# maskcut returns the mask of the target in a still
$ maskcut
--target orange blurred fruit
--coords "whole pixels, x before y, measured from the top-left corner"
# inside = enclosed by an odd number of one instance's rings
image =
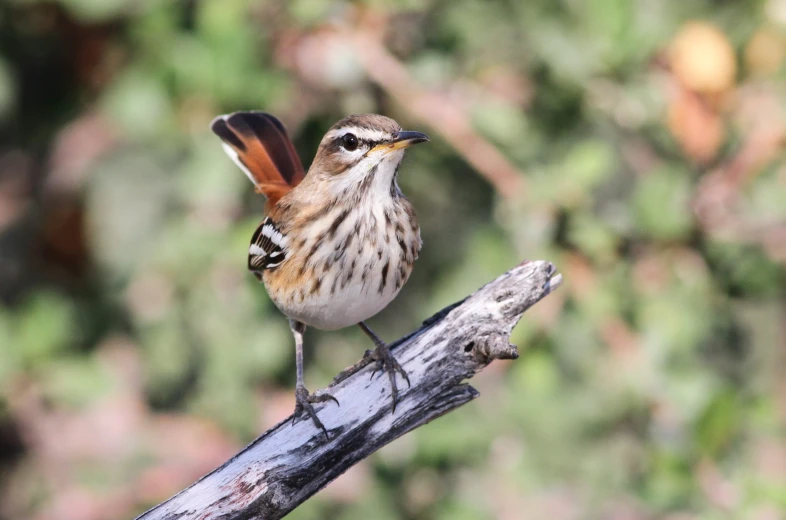
[[[761,27],[754,34],[746,46],[744,55],[747,68],[752,74],[759,75],[768,75],[776,73],[780,68],[786,54],[786,38],[779,32],[772,28],[766,27]]]
[[[681,84],[693,91],[704,94],[717,94],[728,90],[734,85],[737,68],[734,50],[725,34],[712,24],[700,21],[686,23],[672,41],[669,52],[672,69]]]
[[[722,145],[725,135],[725,130],[721,119],[705,100],[698,95],[689,91],[683,90],[671,101],[668,112],[667,124],[672,134],[676,139],[687,156],[700,163],[706,163],[714,158]]]

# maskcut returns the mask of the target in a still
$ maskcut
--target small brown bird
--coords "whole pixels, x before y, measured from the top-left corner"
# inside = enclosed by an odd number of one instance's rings
[[[264,284],[273,302],[288,317],[295,340],[297,376],[295,416],[306,413],[327,437],[327,431],[313,409],[312,403],[336,400],[332,395],[310,395],[303,382],[303,334],[307,326],[333,330],[357,324],[374,342],[376,349],[364,358],[388,373],[391,384],[394,411],[398,393],[395,375],[397,371],[409,383],[408,376],[392,355],[387,346],[363,323],[390,303],[408,279],[421,247],[420,231],[414,209],[397,185],[397,175],[406,147],[429,140],[425,134],[404,130],[392,119],[376,114],[353,115],[339,121],[323,137],[307,176],[281,121],[269,114],[260,112],[238,112],[213,119],[210,129],[222,139],[225,151],[267,198],[267,215],[253,235],[249,249],[248,267]]]

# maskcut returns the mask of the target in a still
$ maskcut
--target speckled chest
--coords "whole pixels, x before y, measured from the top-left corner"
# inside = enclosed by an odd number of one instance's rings
[[[287,236],[288,246],[285,260],[275,268],[264,271],[262,278],[273,301],[286,315],[308,325],[327,330],[345,327],[367,319],[382,310],[398,293],[409,277],[421,247],[419,227],[413,207],[405,197],[398,196],[381,203],[334,204],[287,219],[287,226],[282,226],[280,231]]]

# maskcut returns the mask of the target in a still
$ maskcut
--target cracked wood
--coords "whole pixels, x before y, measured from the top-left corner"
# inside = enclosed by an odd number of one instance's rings
[[[137,520],[235,520],[276,519],[281,518],[356,463],[402,435],[478,397],[479,393],[465,382],[495,359],[514,359],[518,357],[516,347],[509,344],[510,331],[527,309],[555,289],[562,282],[553,265],[543,260],[523,263],[500,276],[460,302],[446,308],[425,321],[421,327],[391,345],[393,354],[409,375],[412,386],[402,388],[395,414],[391,413],[390,387],[387,378],[370,378],[372,365],[345,379],[340,373],[329,388],[342,405],[316,405],[317,410],[330,435],[329,442],[310,420],[299,420],[293,426],[290,417],[264,433],[226,463],[168,500],[139,516]]]

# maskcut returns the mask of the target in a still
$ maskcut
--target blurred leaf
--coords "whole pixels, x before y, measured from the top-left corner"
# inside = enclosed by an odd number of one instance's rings
[[[585,190],[590,190],[613,174],[614,160],[614,155],[608,144],[599,140],[586,140],[579,143],[569,151],[560,167],[566,176]]]
[[[600,262],[610,262],[616,259],[616,250],[618,246],[619,240],[615,233],[602,222],[587,213],[577,212],[571,220],[568,232],[568,237],[571,242],[577,245],[580,249],[591,257]]]
[[[515,382],[518,388],[514,387],[514,392],[521,395],[525,395],[529,398],[536,396],[548,396],[556,392],[560,384],[560,376],[551,357],[542,352],[533,351],[521,360],[513,372],[516,378]]]
[[[483,459],[488,445],[488,433],[481,423],[476,424],[474,428],[464,428],[468,417],[477,417],[477,411],[464,409],[460,412],[456,412],[445,416],[416,431],[417,449],[416,460],[421,463],[437,466],[461,460],[469,462],[476,461]],[[467,407],[473,405],[468,403]]]
[[[3,362],[0,365],[0,394],[1,396],[6,386],[17,373],[20,368],[22,353],[18,345],[16,345],[15,330],[12,325],[13,318],[8,311],[0,308],[0,358]]]
[[[166,212],[170,183],[164,167],[148,154],[139,154],[130,150],[104,163],[95,174],[95,180],[91,183],[87,202],[89,226],[93,246],[99,259],[117,272],[125,274],[149,256],[154,245],[162,245],[155,240]]]
[[[149,140],[160,133],[172,123],[172,106],[163,85],[155,76],[155,72],[140,68],[126,70],[122,76],[112,83],[112,87],[106,94],[103,101],[106,111],[121,128],[131,136],[137,139],[145,138]]]
[[[699,284],[692,287],[688,285],[671,287],[662,294],[641,300],[637,318],[645,338],[645,342],[658,358],[665,360],[671,356],[689,352],[689,349],[694,348],[707,337],[711,329],[712,308],[708,299],[707,288]]]
[[[78,18],[86,22],[94,23],[104,21],[118,16],[127,11],[129,4],[128,0],[57,0],[62,4]]]
[[[722,450],[727,449],[738,433],[742,417],[742,404],[738,396],[729,390],[718,394],[708,405],[699,419],[696,431],[697,448],[700,453],[709,457],[714,458],[718,456]]]
[[[6,119],[16,99],[17,93],[17,89],[15,79],[11,69],[6,61],[0,55],[0,122]]]
[[[304,25],[315,24],[324,19],[328,14],[333,6],[331,2],[327,2],[319,0],[294,0],[291,4],[291,12],[299,23]]]
[[[46,376],[43,380],[45,394],[51,402],[77,408],[98,400],[105,396],[113,388],[112,375],[106,371],[104,366],[92,357],[85,358],[77,356],[71,356],[48,365],[45,370]]]
[[[527,118],[513,106],[498,101],[490,100],[473,109],[473,123],[485,134],[500,144],[511,147],[524,146],[524,142],[527,132]]]
[[[470,499],[459,497],[455,499],[446,501],[439,507],[437,512],[434,517],[437,520],[477,520],[490,519],[495,518],[490,514],[481,508],[480,505]]]
[[[14,327],[16,329],[14,342],[12,346],[25,364],[32,366],[51,359],[57,354],[64,351],[75,343],[77,330],[75,329],[73,320],[74,316],[73,309],[70,303],[59,295],[52,293],[37,293],[21,310]]]
[[[581,84],[600,68],[599,57],[595,49],[587,47],[573,28],[562,20],[544,20],[530,29],[532,33],[531,38],[533,49],[547,65],[558,81],[573,85]],[[582,52],[577,52],[580,48]]]
[[[708,244],[708,256],[715,266],[721,279],[732,293],[759,297],[774,296],[781,293],[781,289],[786,278],[786,273],[782,267],[773,262],[761,251],[750,246],[734,243],[713,241]]]
[[[466,252],[458,268],[453,272],[443,273],[432,296],[435,306],[444,306],[459,300],[468,294],[474,291],[496,275],[491,273],[498,273],[503,272],[515,265],[517,260],[508,243],[502,235],[491,229],[480,229],[470,237]]]
[[[143,331],[142,340],[144,361],[148,369],[146,375],[146,382],[147,390],[154,404],[161,406],[171,402],[188,383],[187,379],[200,363],[200,352],[199,345],[191,343],[184,333],[183,325],[174,312],[165,324]]]
[[[661,168],[649,174],[640,180],[636,187],[633,200],[637,227],[642,233],[655,239],[666,240],[683,239],[690,233],[692,222],[689,205],[690,189],[690,183],[687,172],[677,169]]]
[[[786,180],[778,176],[775,171],[771,171],[769,175],[762,175],[748,189],[743,202],[744,204],[739,211],[752,221],[761,221],[763,227],[767,228],[769,223],[786,221],[786,208],[782,202],[786,197]],[[784,167],[781,165],[773,165],[777,167]]]
[[[661,510],[673,510],[686,507],[690,504],[690,498],[695,492],[695,484],[692,477],[693,471],[685,459],[668,453],[653,453],[648,470],[649,476],[646,482],[645,492],[649,503]]]

